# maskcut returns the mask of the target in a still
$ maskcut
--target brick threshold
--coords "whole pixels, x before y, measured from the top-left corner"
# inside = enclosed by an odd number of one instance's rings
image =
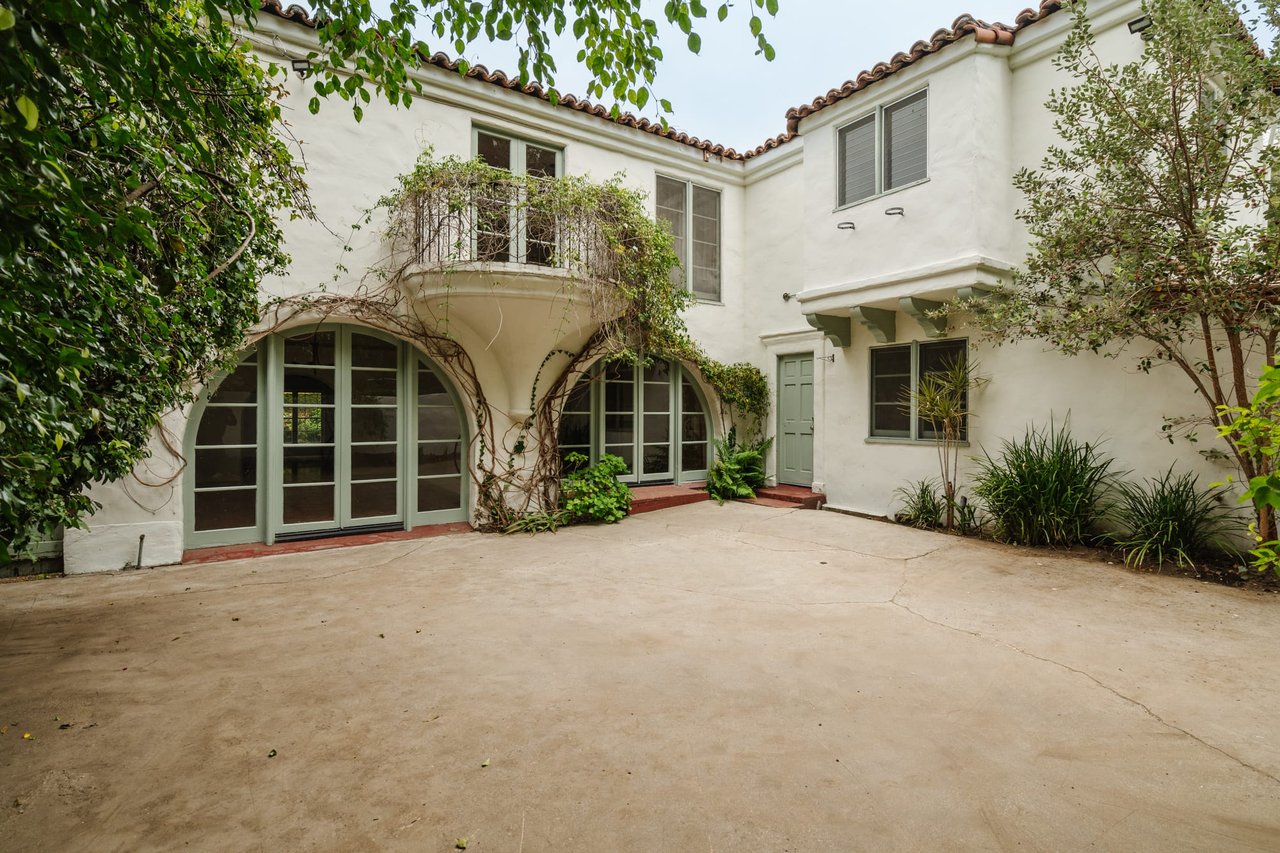
[[[707,501],[710,497],[706,490],[704,483],[689,483],[677,485],[637,486],[631,487],[632,496],[631,515],[639,514]]]
[[[303,553],[390,542],[406,541],[471,532],[472,526],[464,521],[445,524],[420,526],[410,530],[390,531],[285,542],[268,545],[261,543],[253,543],[184,550],[182,561],[183,565],[195,565],[271,555]]]

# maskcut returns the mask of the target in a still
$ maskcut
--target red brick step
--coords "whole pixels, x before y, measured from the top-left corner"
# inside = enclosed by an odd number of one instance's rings
[[[756,503],[768,506],[793,506],[803,509],[819,509],[826,501],[826,496],[807,487],[780,484],[763,488],[757,492]]]
[[[678,485],[641,486],[631,488],[632,496],[631,513],[632,515],[710,500],[704,483],[690,483]]]

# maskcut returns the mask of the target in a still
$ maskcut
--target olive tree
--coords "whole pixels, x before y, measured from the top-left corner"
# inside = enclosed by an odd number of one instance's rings
[[[1030,231],[1032,246],[1024,268],[1000,298],[975,307],[980,322],[997,341],[1040,338],[1068,356],[1083,352],[1132,357],[1143,371],[1176,370],[1204,404],[1200,412],[1174,413],[1162,426],[1170,440],[1179,431],[1194,439],[1196,426],[1228,427],[1235,407],[1247,406],[1258,370],[1274,361],[1280,317],[1280,201],[1274,181],[1278,150],[1272,138],[1280,107],[1274,88],[1280,76],[1274,50],[1262,51],[1245,25],[1243,4],[1229,0],[1145,0],[1141,12],[1150,18],[1138,60],[1110,64],[1099,55],[1084,1],[1072,4],[1073,27],[1055,61],[1071,81],[1046,102],[1062,142],[1049,148],[1039,168],[1022,169],[1013,181],[1026,200],[1018,215]],[[1233,459],[1245,480],[1267,474],[1273,467],[1272,457],[1226,441],[1217,452]],[[1265,0],[1254,23],[1276,24],[1276,3]],[[1265,531],[1271,524],[1264,506],[1258,522]]]

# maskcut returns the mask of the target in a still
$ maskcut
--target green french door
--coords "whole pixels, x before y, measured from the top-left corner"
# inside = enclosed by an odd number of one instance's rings
[[[781,483],[803,486],[813,485],[814,414],[814,363],[812,355],[790,355],[780,357],[778,367],[778,414],[777,479]]]
[[[603,452],[621,457],[627,463],[630,475],[622,479],[640,483],[673,480],[672,436],[675,407],[673,397],[672,364],[655,359],[652,364],[639,371],[627,364],[609,364],[604,371],[604,433]]]
[[[572,470],[566,459],[573,452],[597,461],[605,453],[621,457],[629,470],[621,479],[628,483],[687,482],[705,479],[710,458],[711,422],[705,402],[689,373],[676,363],[656,359],[642,371],[628,364],[607,364],[593,368],[582,376],[566,400],[560,423],[559,443],[564,470]]]
[[[276,535],[313,534],[319,531],[404,526],[404,494],[402,457],[404,444],[405,398],[402,346],[395,341],[359,328],[337,327],[279,336],[271,340],[277,350],[272,384],[278,387],[278,415],[270,421],[281,455],[275,462],[280,477],[272,480],[280,499],[271,502],[279,514],[275,519]]]

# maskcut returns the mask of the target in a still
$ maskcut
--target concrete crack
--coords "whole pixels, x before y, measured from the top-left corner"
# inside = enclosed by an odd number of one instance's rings
[[[1088,672],[1034,653],[1003,640],[972,630],[963,628],[933,619],[897,600],[901,588],[888,603],[932,625],[996,644],[1018,654],[1059,668],[1085,678],[1122,701],[1138,708],[1159,724],[1188,738],[1228,759],[1238,765],[1280,785],[1280,778],[1207,741],[1188,730],[1166,720],[1146,704],[1135,698],[1126,695]]]

